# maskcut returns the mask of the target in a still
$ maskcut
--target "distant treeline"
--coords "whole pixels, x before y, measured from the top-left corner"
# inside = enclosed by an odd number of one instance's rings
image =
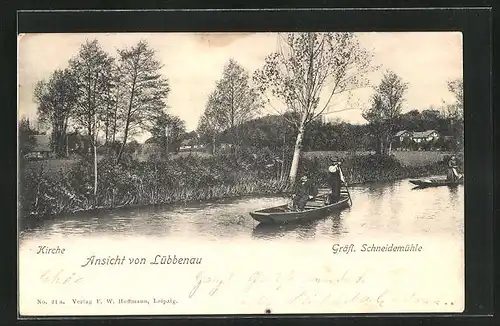
[[[303,149],[307,151],[331,150],[344,151],[376,151],[377,141],[369,124],[353,124],[341,121],[325,122],[318,119],[308,125],[303,145]],[[264,117],[251,120],[231,129],[227,130],[219,135],[219,142],[246,147],[250,146],[259,147],[280,148],[285,147],[289,148],[294,146],[297,132],[293,126],[286,122],[284,116],[270,115]],[[395,122],[396,130],[418,131],[435,130],[439,133],[439,139],[430,144],[425,142],[418,144],[400,144],[398,139],[393,138],[393,147],[400,147],[405,145],[410,149],[416,150],[421,149],[425,150],[430,148],[448,150],[454,150],[461,145],[461,124],[453,123],[456,121],[439,110],[429,109],[423,111],[413,110],[400,115]]]

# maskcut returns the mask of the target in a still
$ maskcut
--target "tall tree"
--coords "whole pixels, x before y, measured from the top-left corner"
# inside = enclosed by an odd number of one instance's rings
[[[200,139],[205,142],[212,142],[212,150],[214,154],[216,152],[217,142],[217,138],[224,129],[224,124],[218,118],[218,112],[220,104],[220,99],[214,92],[209,95],[208,100],[206,104],[205,110],[198,123],[197,132],[200,136]]]
[[[58,157],[62,157],[66,154],[67,130],[69,121],[75,109],[77,101],[77,84],[74,74],[68,69],[56,70],[47,81],[43,80],[37,83],[34,90],[34,100],[38,105],[37,112],[40,122],[50,124],[52,132],[52,148]]]
[[[166,107],[166,99],[170,90],[168,80],[162,76],[160,71],[162,67],[161,63],[155,58],[155,51],[150,47],[146,41],[140,41],[134,46],[120,50],[118,50],[120,71],[121,74],[120,83],[123,86],[121,94],[125,100],[122,113],[124,122],[123,141],[117,157],[117,162],[119,162],[126,144],[129,136],[136,130],[145,128],[150,121],[161,111]]]
[[[363,117],[369,122],[372,129],[372,133],[377,141],[377,152],[381,154],[389,154],[391,150],[392,140],[402,109],[402,105],[404,101],[404,95],[408,88],[408,84],[403,81],[401,77],[391,71],[386,71],[379,85],[375,89],[375,93],[372,97],[372,103],[371,107],[363,112]]]
[[[248,72],[239,64],[231,58],[224,68],[222,78],[216,82],[216,86],[209,99],[205,113],[204,118],[210,120],[216,121],[218,128],[222,130],[228,130],[232,135],[233,142],[239,138],[235,133],[237,129],[235,127],[254,118],[258,113],[262,105],[258,92],[250,83]]]
[[[78,95],[78,99],[75,114],[77,125],[82,127],[87,131],[87,135],[93,149],[94,169],[94,194],[97,193],[98,180],[97,179],[97,157],[98,135],[100,127],[106,113],[106,109],[109,104],[109,98],[111,93],[109,90],[112,86],[113,58],[102,50],[97,40],[87,41],[81,47],[77,56],[70,61],[70,66],[77,79]]]
[[[277,52],[273,53],[266,57],[264,67],[256,72],[254,78],[260,86],[260,91],[268,96],[281,100],[286,106],[286,110],[293,112],[293,116],[298,118],[289,120],[297,128],[297,134],[292,162],[289,175],[290,185],[295,183],[305,131],[308,124],[324,113],[332,113],[331,100],[334,96],[367,85],[364,75],[372,69],[371,62],[372,55],[360,46],[358,39],[353,33],[289,33],[285,36],[279,35],[280,46]],[[322,102],[320,97],[326,95]]]

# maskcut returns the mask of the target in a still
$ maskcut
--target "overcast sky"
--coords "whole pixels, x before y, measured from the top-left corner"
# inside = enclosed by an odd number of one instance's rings
[[[196,129],[199,117],[203,113],[208,95],[214,88],[215,82],[221,77],[224,64],[232,57],[251,73],[262,66],[266,55],[276,50],[277,44],[277,35],[272,33],[103,33],[101,34],[26,34],[19,37],[19,116],[36,117],[36,105],[33,101],[32,93],[36,82],[49,77],[54,70],[67,67],[69,59],[76,55],[82,43],[87,39],[97,39],[104,50],[115,56],[117,49],[133,45],[141,39],[146,40],[156,51],[158,59],[164,64],[163,73],[170,80],[171,90],[168,99],[169,111],[186,121],[187,130]],[[384,71],[390,69],[402,77],[409,84],[404,110],[417,109],[422,110],[432,106],[439,107],[443,101],[453,101],[453,96],[448,92],[446,84],[448,80],[462,77],[462,34],[457,32],[401,32],[399,33],[358,33],[361,45],[374,52],[374,64],[381,66],[378,71],[370,74],[369,79],[374,84],[378,84]],[[360,109],[329,114],[329,118],[338,118],[355,123],[364,123]],[[369,89],[358,91],[352,96],[355,102],[366,103],[373,91]],[[334,103],[334,110],[343,110],[348,105],[345,99],[339,98]],[[270,107],[266,113],[275,113]]]

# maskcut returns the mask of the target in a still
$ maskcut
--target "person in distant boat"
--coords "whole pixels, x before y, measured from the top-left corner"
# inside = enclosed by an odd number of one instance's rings
[[[329,166],[328,171],[327,182],[330,188],[331,192],[328,198],[328,203],[334,203],[339,201],[340,199],[341,186],[345,181],[344,177],[341,170],[339,161],[335,161]]]
[[[307,176],[303,176],[300,180],[296,187],[295,193],[293,197],[293,209],[303,210],[307,202],[308,201],[315,198],[318,194],[318,190],[314,184]]]
[[[457,158],[453,155],[448,162],[448,167],[447,180],[453,182],[457,182],[461,177],[458,172],[457,169],[458,165],[456,159]]]

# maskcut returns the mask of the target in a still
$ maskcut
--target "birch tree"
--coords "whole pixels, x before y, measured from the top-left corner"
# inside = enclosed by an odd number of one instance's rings
[[[147,123],[151,122],[157,114],[166,107],[166,99],[170,90],[168,80],[162,76],[160,71],[162,67],[161,63],[155,58],[155,51],[151,49],[146,41],[140,41],[134,46],[127,48],[118,51],[119,58],[120,74],[121,95],[125,99],[123,104],[122,117],[124,123],[123,138],[121,146],[117,158],[117,162],[120,162],[125,146],[130,135],[139,129],[148,128]]]
[[[280,45],[277,51],[266,57],[264,66],[255,73],[254,79],[260,85],[259,90],[269,99],[274,98],[280,100],[285,106],[285,110],[292,113],[298,119],[289,119],[297,131],[293,158],[289,175],[289,181],[292,186],[295,182],[305,131],[308,124],[323,114],[336,112],[332,110],[331,100],[335,96],[368,85],[364,75],[372,69],[371,62],[372,55],[366,50],[362,48],[355,34],[351,33],[290,33],[278,36]]]
[[[81,47],[78,54],[74,59],[70,60],[70,66],[77,80],[77,94],[78,98],[75,113],[75,119],[78,125],[82,127],[86,130],[88,138],[91,144],[91,151],[93,148],[94,172],[94,196],[97,192],[98,183],[97,176],[97,157],[98,135],[109,101],[110,92],[109,90],[112,86],[112,72],[113,58],[103,51],[96,39],[91,41],[86,41]]]

